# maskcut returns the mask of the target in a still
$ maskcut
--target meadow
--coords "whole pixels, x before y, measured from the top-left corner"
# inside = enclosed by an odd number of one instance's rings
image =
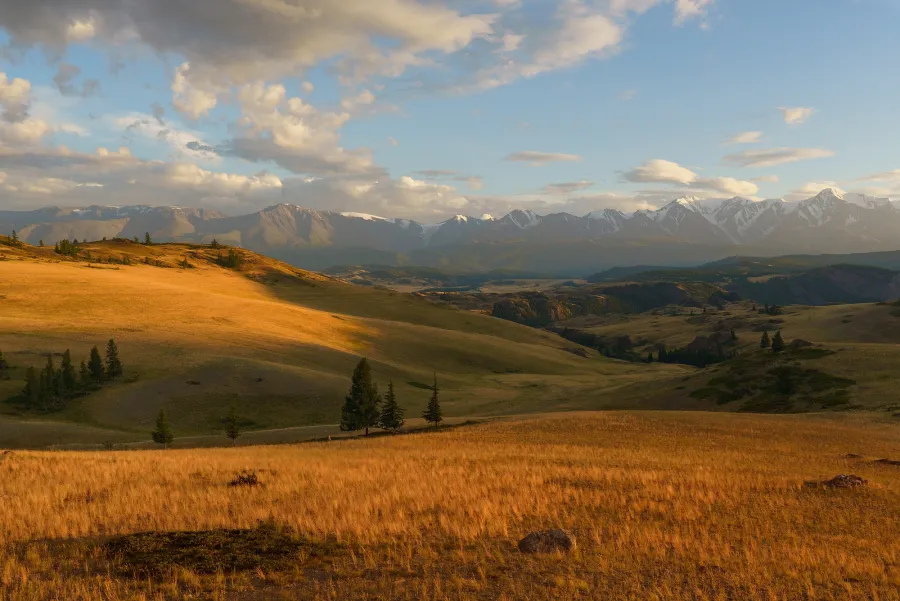
[[[432,600],[545,599],[752,601],[900,599],[900,467],[876,461],[900,456],[898,426],[871,416],[771,416],[712,413],[610,412],[562,414],[468,426],[443,431],[296,445],[134,452],[16,452],[0,456],[0,598],[12,600],[315,599],[428,599]],[[117,535],[141,532],[205,531],[224,528],[267,532],[266,528],[289,528],[301,545],[280,563],[209,573],[188,559],[148,574],[141,570],[140,556],[124,558],[105,551],[104,544]],[[576,535],[579,547],[570,554],[523,555],[515,543],[531,530],[564,527]],[[847,472],[866,478],[868,485],[857,489],[829,489],[813,484]],[[227,483],[241,470],[255,470],[261,483],[253,487],[232,487]]]

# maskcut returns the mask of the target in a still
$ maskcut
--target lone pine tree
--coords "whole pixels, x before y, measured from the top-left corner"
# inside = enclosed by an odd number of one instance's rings
[[[166,411],[164,409],[159,412],[157,417],[155,430],[152,433],[152,438],[155,443],[161,444],[166,448],[173,442],[174,437],[168,422]]]
[[[352,376],[351,387],[342,409],[341,422],[340,427],[342,431],[356,431],[364,429],[367,437],[370,428],[377,426],[380,416],[380,410],[381,398],[378,392],[378,388],[372,379],[371,368],[366,358],[362,358],[355,369]]]
[[[769,336],[767,331],[764,331],[761,337],[760,344],[760,348],[763,349],[769,348],[770,345],[770,341]]]
[[[405,410],[397,403],[392,382],[389,382],[387,392],[384,398],[384,404],[381,410],[379,425],[382,429],[397,433],[401,429],[405,423],[404,416]]]
[[[232,446],[236,445],[236,440],[241,434],[239,417],[238,417],[236,404],[232,404],[229,410],[229,412],[225,419],[225,434],[232,442]]]
[[[439,400],[439,390],[435,373],[432,391],[432,395],[426,408],[422,415],[426,422],[432,424],[437,427],[443,420],[443,415]]]

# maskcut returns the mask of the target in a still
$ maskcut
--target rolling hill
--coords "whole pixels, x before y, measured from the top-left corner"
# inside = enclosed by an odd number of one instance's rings
[[[240,271],[217,265],[218,249],[180,244],[145,245],[120,240],[78,245],[83,261],[57,256],[51,248],[0,246],[0,349],[12,364],[11,379],[0,382],[2,399],[22,389],[25,367],[44,365],[47,354],[71,349],[76,365],[92,347],[115,337],[125,364],[125,381],[78,400],[59,414],[20,415],[9,404],[1,405],[0,445],[145,440],[158,409],[166,408],[179,435],[199,435],[221,433],[221,417],[234,402],[252,430],[337,423],[352,368],[361,356],[368,356],[381,386],[393,380],[399,398],[414,418],[426,404],[433,371],[438,373],[446,413],[451,416],[485,415],[550,409],[641,379],[676,370],[667,366],[652,370],[611,361],[555,335],[383,289],[355,286],[245,251]]]

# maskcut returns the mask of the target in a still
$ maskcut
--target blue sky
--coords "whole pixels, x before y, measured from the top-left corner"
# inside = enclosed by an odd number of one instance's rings
[[[606,206],[629,210],[661,205],[679,196],[802,199],[827,186],[900,199],[900,155],[895,148],[900,119],[896,106],[900,91],[900,4],[891,0],[521,0],[367,0],[191,0],[185,12],[183,0],[36,0],[26,3],[0,0],[3,53],[0,65],[0,208],[135,203],[200,205],[238,214],[280,202],[435,221],[453,214],[501,213],[517,207],[582,214]]]

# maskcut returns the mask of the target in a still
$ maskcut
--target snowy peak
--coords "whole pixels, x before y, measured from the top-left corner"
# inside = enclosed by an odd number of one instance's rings
[[[541,222],[541,217],[532,211],[530,210],[514,210],[507,215],[503,220],[513,224],[521,229],[526,229],[531,228],[537,225]]]

